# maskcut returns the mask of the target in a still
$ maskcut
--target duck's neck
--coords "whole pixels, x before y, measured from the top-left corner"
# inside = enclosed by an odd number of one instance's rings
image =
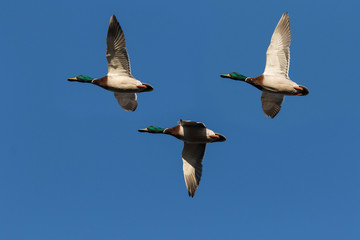
[[[260,76],[252,78],[246,78],[246,79],[245,83],[246,82],[252,85],[260,90],[263,90],[264,76],[265,75],[260,75]]]
[[[160,133],[165,133],[165,130],[167,129],[158,127],[152,126],[148,128],[149,132],[148,130],[149,133],[155,133],[153,134]]]
[[[245,81],[247,77],[241,74],[235,72],[231,74],[231,79],[241,81]]]
[[[180,125],[170,128],[166,128],[163,133],[166,134],[167,134],[177,137],[179,135],[180,129]]]

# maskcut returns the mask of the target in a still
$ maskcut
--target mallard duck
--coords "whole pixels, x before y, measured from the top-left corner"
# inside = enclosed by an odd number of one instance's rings
[[[204,156],[206,145],[207,143],[218,142],[223,142],[227,139],[223,135],[216,133],[209,129],[207,129],[204,123],[191,121],[186,121],[180,120],[177,126],[170,128],[163,128],[152,126],[142,129],[137,130],[140,132],[158,133],[171,135],[183,141],[184,141],[184,147],[182,152],[183,168],[184,175],[185,181],[189,196],[194,197],[196,191],[198,187],[202,173],[202,161]]]
[[[131,73],[129,58],[127,53],[126,46],[125,37],[121,27],[114,14],[110,19],[107,35],[107,47],[106,56],[108,63],[108,74],[104,77],[96,79],[83,75],[67,79],[70,81],[74,81],[94,84],[113,92],[115,97],[122,108],[127,111],[135,111],[137,107],[137,97],[136,93],[143,92],[148,92],[153,90],[153,86],[141,82],[133,77]]]
[[[236,72],[221,75],[221,77],[236,80],[243,81],[252,85],[263,92],[261,98],[263,110],[266,116],[273,118],[278,114],[281,108],[281,105],[284,99],[284,95],[294,95],[305,96],[310,92],[306,87],[299,85],[292,81],[290,79],[288,75],[290,59],[290,52],[289,48],[291,39],[290,23],[288,13],[284,13],[276,27],[271,39],[271,41],[266,54],[266,63],[265,70],[263,74],[255,78],[247,77]]]

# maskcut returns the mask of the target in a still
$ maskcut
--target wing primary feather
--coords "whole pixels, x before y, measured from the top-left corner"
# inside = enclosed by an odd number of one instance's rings
[[[186,143],[185,141],[182,154],[183,166],[184,177],[189,196],[194,197],[196,191],[198,187],[202,174],[202,162],[205,152],[206,144],[194,144]]]
[[[107,48],[106,55],[108,62],[108,74],[112,74],[116,75],[132,77],[130,63],[127,51],[126,46],[125,36],[121,27],[115,16],[116,15],[112,15],[110,21],[107,34]]]
[[[137,107],[138,103],[137,102],[137,97],[136,93],[121,93],[115,92],[114,95],[117,100],[119,104],[124,110],[129,111],[135,111]]]
[[[278,23],[273,33],[270,44],[267,50],[266,57],[266,64],[264,72],[264,75],[278,75],[289,79],[288,75],[290,62],[290,48],[289,50],[291,39],[291,33],[290,22],[289,18],[288,13],[284,13]]]
[[[280,112],[282,103],[284,99],[284,95],[280,94],[276,94],[265,92],[263,92],[261,97],[262,107],[265,114],[267,116],[271,118],[273,118]]]

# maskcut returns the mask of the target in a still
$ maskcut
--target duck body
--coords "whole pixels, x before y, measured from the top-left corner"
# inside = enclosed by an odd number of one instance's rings
[[[137,130],[140,132],[157,133],[171,135],[184,142],[184,147],[182,152],[183,168],[184,177],[189,196],[194,197],[196,191],[198,187],[202,174],[202,163],[205,152],[206,144],[214,142],[222,142],[226,141],[226,137],[207,128],[204,124],[200,122],[188,121],[184,121],[180,120],[177,126],[170,128],[161,128],[153,126],[143,129]]]
[[[298,86],[297,84],[289,79],[281,78],[279,76],[265,75],[263,78],[263,91],[266,91],[272,93],[276,93],[286,95],[296,95],[297,91],[294,87],[294,86]]]
[[[187,121],[181,121],[178,126],[172,127],[173,128],[168,128],[164,130],[164,134],[168,134],[173,136],[185,142],[190,143],[210,143],[226,139],[222,136],[223,135],[217,134],[211,130],[206,128],[202,123],[200,123]],[[198,125],[196,126],[195,127],[195,123]]]
[[[151,85],[142,83],[140,81],[130,77],[124,76],[111,76],[108,75],[104,77],[99,79],[93,79],[92,83],[112,92],[117,93],[138,93],[148,91],[152,91],[153,89]]]
[[[114,93],[115,97],[122,108],[127,111],[135,111],[138,105],[136,93],[153,91],[153,87],[151,85],[143,83],[132,76],[129,58],[127,53],[125,37],[121,27],[114,14],[110,19],[107,35],[107,45],[106,56],[108,63],[108,74],[104,77],[96,79],[84,75],[80,75],[74,78],[69,78],[68,81],[74,81],[91,83],[99,86]]]
[[[289,96],[294,95],[303,95],[307,92],[305,91],[301,91],[300,88],[307,88],[305,87],[297,84],[289,79],[280,77],[279,76],[267,75],[261,74],[263,75],[257,76],[259,77],[251,78],[249,77],[244,80],[245,82],[250,84],[262,91],[263,91],[276,94],[289,95]]]
[[[306,87],[299,85],[291,80],[288,75],[290,60],[290,50],[289,48],[291,40],[291,36],[290,23],[288,13],[284,13],[278,23],[272,36],[271,41],[266,54],[266,66],[263,74],[257,77],[251,78],[235,72],[228,74],[222,74],[221,77],[236,80],[243,81],[252,85],[262,91],[261,101],[263,110],[266,116],[273,118],[278,114],[281,109],[285,94],[289,96],[295,95],[304,96],[310,92]]]

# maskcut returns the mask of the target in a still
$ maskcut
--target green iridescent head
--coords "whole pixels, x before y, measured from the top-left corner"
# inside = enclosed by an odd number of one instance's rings
[[[79,76],[72,78],[68,78],[68,81],[74,81],[83,82],[87,82],[91,83],[94,78],[92,78],[88,76],[83,75],[79,75]]]
[[[236,72],[231,72],[233,73],[219,75],[222,77],[225,78],[230,78],[234,80],[245,81],[245,80],[247,77],[243,75]]]
[[[163,128],[158,127],[154,126],[152,126],[142,129],[137,130],[140,132],[156,133],[163,133],[165,129]]]

